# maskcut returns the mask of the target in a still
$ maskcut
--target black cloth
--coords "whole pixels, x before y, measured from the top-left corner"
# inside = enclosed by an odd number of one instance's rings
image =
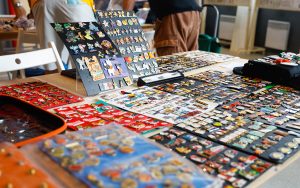
[[[172,14],[179,13],[187,11],[201,11],[201,9],[199,5],[197,4],[195,0],[148,0],[149,2],[150,8],[157,17],[157,18],[161,19],[165,16],[171,15]]]

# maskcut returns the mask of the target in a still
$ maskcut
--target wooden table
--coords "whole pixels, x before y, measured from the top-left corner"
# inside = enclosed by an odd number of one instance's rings
[[[14,29],[10,31],[6,31],[0,30],[0,56],[3,52],[4,54],[4,46],[5,48],[4,42],[7,41],[17,40],[18,34],[18,30],[16,29]],[[16,51],[12,48],[10,48],[7,50],[10,54],[11,52],[12,51]]]
[[[8,31],[0,30],[0,41],[5,40],[12,40],[17,39],[18,33],[18,29],[14,28],[10,31]],[[15,17],[16,16],[4,15],[0,15],[0,20],[3,21],[13,21]]]
[[[10,31],[6,31],[0,30],[0,41],[5,40],[16,40],[18,36],[18,30],[16,29],[14,29]]]
[[[248,186],[248,187],[253,188],[263,188],[267,187],[274,188],[280,188],[284,187],[289,188],[296,188],[300,187],[300,178],[299,174],[300,170],[300,152],[299,152],[289,159],[283,164],[275,166],[269,170]],[[69,78],[58,74],[49,74],[51,75],[38,76],[40,77],[27,78],[22,80],[4,81],[0,82],[0,86],[31,81],[44,81],[73,93],[84,97],[85,99],[84,103],[91,103],[96,101],[100,96],[87,97],[83,86],[81,82],[74,79]],[[236,66],[241,66],[248,61],[240,58],[230,63],[222,63],[203,68],[186,73],[188,75],[194,74],[209,70],[214,70],[223,71],[228,73],[232,73],[232,68]],[[85,187],[81,184],[75,180],[71,180],[70,184],[64,182],[64,187],[74,187],[75,184],[77,188],[78,187]],[[53,167],[58,174],[65,172],[62,171],[58,173],[57,168],[54,164]],[[41,163],[50,163],[50,160],[45,161],[41,160]],[[64,173],[64,178],[66,175],[67,177],[73,179]],[[36,151],[31,151],[37,155]]]

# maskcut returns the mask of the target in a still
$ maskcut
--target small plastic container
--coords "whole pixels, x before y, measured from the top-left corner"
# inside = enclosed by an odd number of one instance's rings
[[[64,132],[67,126],[63,119],[56,115],[37,107],[30,104],[26,102],[10,96],[0,95],[0,141],[4,141],[13,143],[18,147],[31,143],[37,142],[45,138],[48,138],[58,134]]]

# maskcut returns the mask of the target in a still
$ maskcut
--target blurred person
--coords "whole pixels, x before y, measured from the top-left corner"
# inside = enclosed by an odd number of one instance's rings
[[[109,6],[108,5],[108,10],[123,10],[123,0],[111,0]]]
[[[94,0],[95,4],[96,11],[97,10],[122,10],[123,8],[123,0]]]
[[[157,18],[155,23],[155,27],[154,46],[159,56],[168,55],[175,53],[196,50],[198,50],[198,37],[200,33],[200,27],[201,23],[200,14],[201,9],[198,3],[194,0],[148,0],[150,7],[151,11],[155,14]],[[123,0],[123,10],[132,10],[135,4],[135,0]]]
[[[64,45],[59,37],[51,26],[50,23],[58,22],[62,23],[67,22],[85,22],[96,21],[93,10],[92,9],[92,5],[91,1],[83,2],[79,0],[30,0],[30,3],[35,21],[40,42],[41,48],[47,48],[48,42],[54,41],[63,61],[67,63],[69,55],[66,48],[64,48]],[[45,68],[48,70],[55,70],[56,68],[55,63]]]
[[[95,9],[98,10],[107,10],[108,6],[109,8],[110,0],[94,0],[95,5]]]
[[[16,16],[16,19],[23,17],[26,17],[27,15],[27,13],[24,5],[22,1],[18,0],[10,0],[10,1],[12,4],[13,5]]]
[[[60,23],[71,22],[89,22],[96,21],[93,10],[93,0],[33,0],[29,0],[29,1],[34,18],[37,31],[40,43],[41,48],[48,48],[48,42],[53,41],[55,44],[62,58],[63,62],[67,63],[68,61],[69,54],[63,43],[55,31],[50,24],[56,22]],[[50,64],[52,65],[46,66],[46,70],[51,71],[57,69],[55,64]]]

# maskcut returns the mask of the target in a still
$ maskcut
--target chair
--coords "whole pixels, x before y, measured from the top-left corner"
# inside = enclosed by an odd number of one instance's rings
[[[38,49],[39,45],[39,41],[36,30],[34,29],[30,30],[26,30],[19,28],[18,31],[18,35],[16,47],[16,53],[19,53],[28,51],[32,51],[32,49]],[[32,44],[34,45],[27,46],[23,45],[26,44]]]
[[[16,46],[15,52],[18,53],[26,52],[35,50],[39,49],[39,41],[36,30],[34,29],[29,30],[25,30],[21,28],[18,29],[18,34]],[[9,79],[13,79],[17,77],[19,71],[18,71],[15,71],[11,73],[9,72],[7,73]],[[19,74],[25,74],[24,70],[22,70],[19,72],[23,72]]]
[[[23,70],[27,68],[30,68],[48,64],[52,63],[56,63],[59,72],[60,72],[65,69],[61,60],[60,56],[54,43],[53,42],[49,42],[49,48],[45,49],[38,50],[30,52],[21,53],[17,54],[0,56],[0,73],[10,72],[19,70]],[[24,73],[24,71],[20,71],[21,73],[21,78],[25,78],[26,77]]]

